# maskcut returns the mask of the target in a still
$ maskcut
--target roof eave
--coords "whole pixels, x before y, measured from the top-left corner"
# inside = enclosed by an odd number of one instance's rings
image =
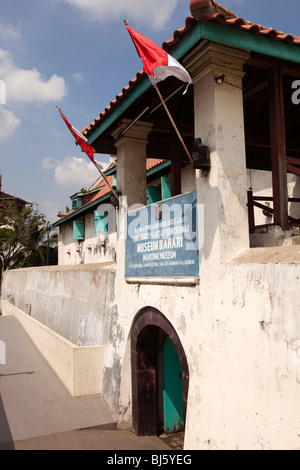
[[[256,34],[252,31],[244,31],[236,27],[232,27],[208,20],[199,23],[201,38],[226,45],[245,50],[258,53],[275,58],[300,64],[300,49],[298,45],[290,44],[285,41],[268,37],[264,37],[260,34]]]
[[[80,215],[86,211],[98,205],[107,199],[111,196],[111,192],[109,192],[98,199],[80,208],[68,215],[53,223],[51,227],[57,227],[62,224],[68,222],[73,221],[71,220],[75,219]]]
[[[222,44],[236,48],[258,53],[275,58],[300,64],[300,49],[298,45],[290,44],[286,42],[265,37],[252,31],[243,31],[232,25],[224,25],[208,19],[202,21],[196,22],[189,28],[175,45],[168,51],[175,59],[179,60],[193,48],[198,43],[202,40],[207,40]],[[99,125],[88,137],[88,141],[91,145],[98,138],[124,114],[127,109],[151,87],[151,82],[146,74],[139,80],[138,80],[126,94],[121,98],[107,115],[103,117]]]
[[[81,207],[74,211],[70,214],[64,217],[52,224],[52,227],[56,227],[66,222],[69,222],[74,219],[79,215],[95,206],[97,206],[111,196],[112,192],[111,191],[104,195],[100,198],[95,200],[86,205]],[[157,165],[146,172],[147,176],[149,176],[165,168],[170,165],[170,161],[167,160]],[[106,174],[111,174],[116,172],[116,167],[112,167]]]

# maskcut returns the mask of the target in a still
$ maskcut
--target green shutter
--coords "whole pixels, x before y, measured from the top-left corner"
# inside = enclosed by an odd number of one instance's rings
[[[85,236],[85,225],[84,220],[74,220],[73,223],[73,239],[76,240],[84,240]]]
[[[161,181],[162,200],[167,199],[171,197],[171,178],[169,177],[163,177],[162,176]]]
[[[154,203],[161,200],[161,195],[160,186],[147,186],[147,205]]]
[[[97,209],[95,212],[94,210],[94,223],[95,233],[103,233],[108,232],[108,221],[107,223],[108,212],[106,211],[99,211],[98,213]]]

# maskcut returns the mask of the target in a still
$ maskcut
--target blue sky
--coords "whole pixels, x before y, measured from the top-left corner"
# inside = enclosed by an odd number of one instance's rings
[[[186,17],[190,15],[189,0],[76,0],[1,0],[0,19],[0,80],[6,84],[6,103],[0,102],[0,172],[2,176],[2,190],[36,204],[50,222],[54,222],[58,211],[70,205],[70,196],[83,187],[88,188],[98,176],[97,170],[75,144],[73,138],[56,110],[56,105],[60,107],[72,124],[80,130],[94,120],[137,73],[142,66],[122,20],[127,19],[131,26],[160,45],[166,40],[171,39],[175,30],[184,26]],[[300,36],[300,0],[224,0],[219,2],[244,19]],[[95,155],[98,161],[108,162],[108,157]]]

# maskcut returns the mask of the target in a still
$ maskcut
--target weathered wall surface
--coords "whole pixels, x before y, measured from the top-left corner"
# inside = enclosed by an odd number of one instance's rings
[[[62,336],[78,346],[87,346],[102,345],[104,341],[104,335],[105,323],[111,312],[115,307],[114,292],[115,264],[100,265],[94,264],[92,265],[64,266],[53,266],[37,268],[28,268],[8,271],[4,273],[2,289],[2,299],[8,301]]]
[[[106,233],[95,233],[94,222],[94,212],[92,212],[83,217],[85,221],[85,239],[81,241],[74,240],[73,235],[73,223],[72,221],[59,228],[58,261],[58,265],[70,265],[98,263],[112,262],[115,261],[116,232],[115,229],[115,216],[113,206],[110,207],[112,221],[110,231]]]
[[[198,327],[192,328],[187,352],[189,357],[191,375],[186,442],[187,446],[204,449],[294,449],[299,447],[299,417],[298,413],[300,394],[300,367],[295,356],[295,349],[300,338],[299,305],[299,283],[300,265],[291,263],[277,264],[271,263],[262,265],[258,264],[220,267],[219,271],[203,282],[200,295],[202,300]]]
[[[159,309],[173,325],[184,347],[188,362],[190,377],[185,440],[185,449],[292,449],[299,448],[300,423],[298,414],[300,394],[300,324],[299,315],[300,263],[275,263],[269,262],[265,264],[248,263],[221,265],[195,287],[173,286],[133,285],[125,284],[120,277],[117,281],[118,301],[118,328],[113,330],[115,336],[104,356],[104,375],[108,379],[103,388],[105,397],[111,408],[118,411],[119,422],[125,427],[130,427],[131,417],[131,384],[124,376],[126,370],[130,371],[130,332],[133,319],[139,310],[148,305]],[[110,383],[120,383],[120,395],[118,399],[118,386],[114,387],[115,395],[109,394]],[[121,383],[117,376],[122,373]]]
[[[130,342],[132,325],[139,310],[147,306],[155,307],[171,322],[181,341],[187,357],[190,377],[184,449],[299,449],[300,426],[298,413],[300,394],[300,325],[299,317],[300,299],[300,262],[278,262],[279,246],[273,254],[275,262],[271,262],[272,249],[251,250],[237,258],[233,264],[224,264],[215,269],[207,270],[199,285],[189,286],[134,284],[125,283],[121,269],[115,279],[114,267],[55,267],[11,271],[5,274],[3,292],[5,298],[44,323],[59,333],[61,325],[67,339],[77,334],[78,345],[104,344],[101,393],[122,429],[131,429],[132,418]],[[118,294],[115,303],[113,286]],[[287,247],[291,255],[295,247]],[[55,308],[47,310],[47,304]],[[27,306],[31,302],[31,313]]]

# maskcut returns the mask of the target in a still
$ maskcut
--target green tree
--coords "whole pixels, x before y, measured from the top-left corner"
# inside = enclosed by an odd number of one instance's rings
[[[45,265],[47,260],[46,256],[48,247],[47,227],[45,224],[45,216],[38,211],[34,204],[30,204],[20,211],[13,203],[0,208],[0,260],[1,278],[2,272],[8,269]],[[51,264],[55,264],[55,255],[52,257]],[[51,246],[55,252],[55,246]]]
[[[18,210],[17,206],[13,203],[4,205],[0,210],[0,253],[1,267],[3,272],[4,271],[15,264],[15,259],[22,247],[22,243],[24,224],[31,211],[31,206],[22,210]]]
[[[49,265],[57,265],[58,261],[58,233],[52,229],[51,228],[47,228],[47,234],[46,238],[40,247],[40,251],[42,252],[44,257]]]
[[[46,265],[46,260],[43,251],[41,248],[44,241],[46,232],[46,228],[44,224],[45,221],[42,215],[40,218],[37,214],[30,214],[24,221],[24,230],[21,236],[20,241],[22,246],[17,255],[15,259],[16,266],[21,267],[28,267]]]

